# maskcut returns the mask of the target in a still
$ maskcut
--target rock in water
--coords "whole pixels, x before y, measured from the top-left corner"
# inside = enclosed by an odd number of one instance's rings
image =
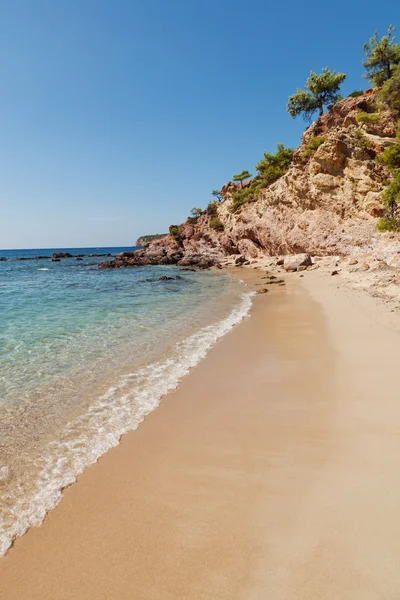
[[[53,258],[56,259],[67,258],[71,258],[72,256],[73,255],[67,252],[55,252],[57,253],[53,253]]]

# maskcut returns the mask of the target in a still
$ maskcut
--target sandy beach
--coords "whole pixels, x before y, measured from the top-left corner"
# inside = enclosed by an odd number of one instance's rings
[[[340,277],[326,277],[317,272],[307,272],[301,280],[297,274],[287,278],[287,286],[255,297],[250,316],[232,330],[137,429],[80,476],[77,483],[66,490],[61,504],[48,515],[43,525],[20,538],[0,562],[0,597],[4,600],[133,600],[315,600],[372,600],[397,598],[400,592],[400,482],[400,409],[398,381],[399,318],[372,298],[340,285]],[[259,283],[260,271],[237,269],[253,286]]]

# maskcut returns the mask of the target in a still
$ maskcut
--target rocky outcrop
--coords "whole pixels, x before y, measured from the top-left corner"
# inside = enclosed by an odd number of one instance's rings
[[[56,252],[51,256],[55,259],[70,258],[71,258],[74,256],[68,252]]]
[[[205,211],[195,224],[185,223],[179,227],[178,235],[174,238],[170,235],[154,241],[131,256],[121,256],[101,267],[106,268],[152,264],[213,265],[228,255],[238,255],[245,261],[265,256],[288,255],[303,253],[311,255],[346,255],[355,254],[372,245],[382,243],[386,236],[397,239],[395,234],[379,234],[376,229],[377,218],[384,214],[381,194],[388,172],[375,161],[375,157],[389,145],[394,143],[398,116],[390,112],[379,112],[379,117],[372,123],[360,122],[356,117],[361,113],[377,113],[375,90],[368,90],[363,96],[344,99],[313,123],[303,134],[302,143],[294,154],[294,159],[287,173],[267,188],[261,190],[254,201],[246,203],[237,212],[232,212],[233,197],[239,186],[231,182],[223,186],[221,193],[224,201],[215,204],[214,216]],[[318,149],[305,157],[304,153],[311,139],[317,136],[324,139]],[[367,148],[361,147],[354,134],[360,129],[369,142]],[[212,217],[217,218],[222,227],[212,228]]]

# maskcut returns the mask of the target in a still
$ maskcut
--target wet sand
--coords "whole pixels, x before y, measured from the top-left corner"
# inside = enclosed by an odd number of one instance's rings
[[[5,600],[177,600],[350,600],[394,599],[400,595],[400,482],[400,398],[398,390],[399,318],[377,308],[373,300],[337,287],[337,278],[327,279],[314,272],[301,279],[293,275],[286,288],[256,297],[250,316],[228,334],[139,427],[89,469],[66,491],[60,505],[48,515],[42,527],[31,529],[0,561],[0,599]]]

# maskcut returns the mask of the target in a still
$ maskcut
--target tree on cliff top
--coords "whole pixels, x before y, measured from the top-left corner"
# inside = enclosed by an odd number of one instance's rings
[[[400,62],[400,44],[396,43],[394,35],[395,29],[391,24],[388,29],[388,33],[380,39],[376,30],[368,42],[364,44],[363,49],[366,54],[366,58],[362,62],[366,72],[363,77],[370,80],[373,85],[378,86],[382,85],[386,80],[391,78],[396,67]]]
[[[324,107],[335,103],[342,98],[338,93],[341,84],[346,77],[346,74],[330,71],[328,67],[324,67],[320,75],[311,71],[310,75],[306,81],[305,90],[297,89],[296,93],[289,97],[287,105],[287,112],[294,118],[303,113],[304,118],[310,120],[313,114],[318,110],[319,116],[323,116]]]
[[[253,176],[252,175],[248,170],[243,170],[242,172],[233,176],[233,181],[236,182],[240,182],[242,188],[242,182],[247,179],[248,179]]]

